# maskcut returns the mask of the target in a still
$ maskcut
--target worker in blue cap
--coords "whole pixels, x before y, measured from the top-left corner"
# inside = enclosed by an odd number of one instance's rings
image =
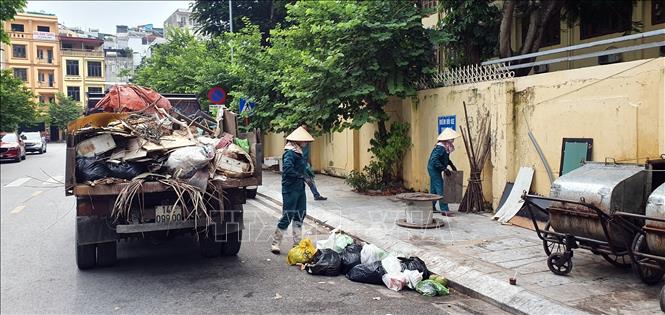
[[[292,227],[293,241],[294,245],[298,243],[302,236],[302,226],[306,213],[305,174],[307,166],[307,162],[303,156],[303,146],[308,143],[315,140],[303,127],[300,127],[287,136],[283,156],[282,181],[283,212],[281,218],[274,233],[271,245],[271,252],[275,254],[280,254],[280,244],[289,225],[293,222]]]
[[[455,150],[453,142],[455,138],[459,137],[456,131],[450,128],[445,128],[437,138],[437,142],[431,153],[428,163],[428,173],[430,177],[430,193],[443,196],[443,190],[444,184],[442,174],[443,171],[448,177],[450,174],[449,166],[453,171],[457,171],[457,169],[450,159],[450,154]],[[445,216],[451,216],[449,209],[448,204],[438,201],[434,201],[432,205],[434,212],[440,212]],[[439,202],[439,209],[436,208],[436,203]]]

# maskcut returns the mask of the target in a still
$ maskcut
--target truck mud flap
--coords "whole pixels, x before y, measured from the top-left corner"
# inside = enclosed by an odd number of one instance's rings
[[[110,223],[106,217],[90,216],[77,216],[76,229],[76,240],[78,245],[97,244],[95,243],[111,242],[119,239],[114,226]]]

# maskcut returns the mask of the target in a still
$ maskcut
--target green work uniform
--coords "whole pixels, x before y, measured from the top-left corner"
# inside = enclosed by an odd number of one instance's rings
[[[452,164],[449,158],[449,155],[445,149],[442,145],[436,145],[432,151],[428,163],[428,173],[430,177],[430,193],[439,195],[443,196],[443,189],[444,185],[443,178],[441,174],[448,166]],[[449,211],[448,204],[440,202],[440,211]],[[433,204],[434,208],[436,204],[436,200]]]
[[[282,185],[283,207],[283,215],[278,224],[278,228],[282,230],[286,230],[289,224],[293,221],[296,226],[301,226],[306,214],[306,201],[304,177],[305,177],[306,162],[301,154],[293,150],[287,149],[283,155]]]

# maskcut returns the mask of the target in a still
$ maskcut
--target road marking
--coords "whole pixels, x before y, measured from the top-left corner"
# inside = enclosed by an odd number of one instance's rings
[[[23,177],[25,178],[21,178],[17,179],[6,185],[3,187],[18,187],[27,182],[32,178]]]
[[[26,206],[18,206],[12,210],[11,213],[12,214],[17,214],[21,212]]]
[[[40,190],[41,191],[36,191],[31,194],[31,197],[35,197],[41,194],[42,193],[44,192]]]
[[[62,183],[62,181],[64,178],[64,176],[53,176],[52,178],[50,177],[46,180],[42,182],[42,185],[57,184]]]

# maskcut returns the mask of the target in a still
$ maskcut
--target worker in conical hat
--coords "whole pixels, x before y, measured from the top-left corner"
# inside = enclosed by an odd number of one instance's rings
[[[280,254],[280,244],[289,225],[293,222],[292,229],[294,245],[298,243],[302,236],[302,226],[306,213],[305,174],[307,163],[303,157],[303,152],[302,148],[304,144],[314,141],[314,138],[309,134],[305,128],[299,127],[286,137],[286,143],[282,159],[282,181],[283,213],[281,218],[274,233],[271,245],[271,253]]]
[[[432,151],[428,163],[428,173],[430,177],[430,193],[443,196],[443,183],[442,171],[448,176],[452,173],[448,168],[449,166],[452,171],[457,171],[457,169],[450,159],[450,155],[455,149],[454,144],[454,139],[459,137],[459,134],[454,130],[450,128],[445,128],[437,138],[437,142]],[[434,212],[440,212],[445,216],[451,216],[449,209],[448,204],[439,202],[439,210],[436,206],[437,202],[435,201],[432,205]]]

